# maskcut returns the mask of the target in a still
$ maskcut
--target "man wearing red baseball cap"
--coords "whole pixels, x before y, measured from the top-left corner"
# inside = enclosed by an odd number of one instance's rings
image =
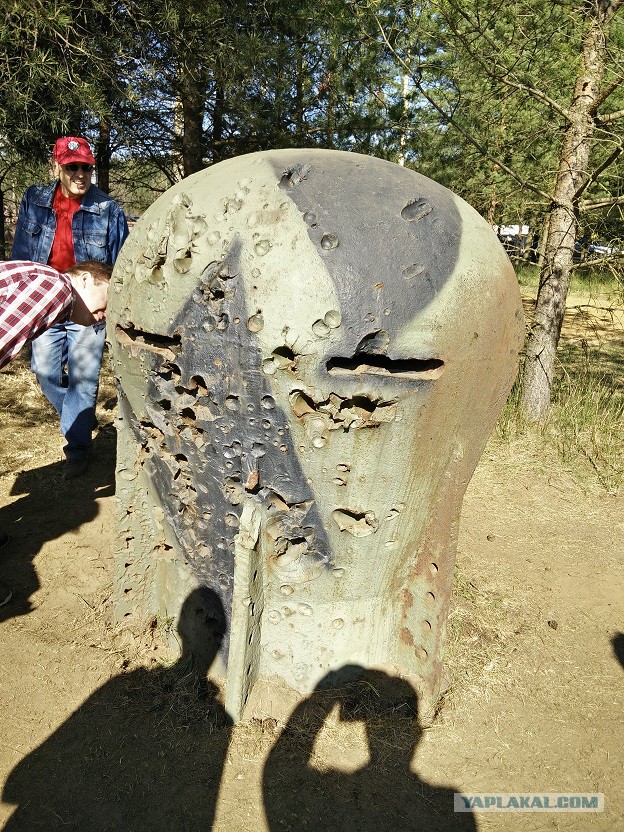
[[[61,137],[56,142],[53,149],[53,158],[60,165],[65,165],[73,163],[81,162],[95,167],[95,160],[89,144],[84,138],[74,137]]]
[[[53,148],[52,169],[55,179],[50,185],[34,185],[28,188],[22,200],[15,231],[12,259],[32,261],[48,265],[63,273],[78,262],[94,260],[113,265],[128,234],[126,218],[120,206],[92,182],[95,160],[89,143],[82,137],[66,136],[58,139]],[[59,414],[66,458],[63,474],[64,479],[72,479],[86,472],[90,457],[100,368],[105,336],[105,321],[84,328],[67,321],[55,324],[32,342],[32,367],[43,392]]]

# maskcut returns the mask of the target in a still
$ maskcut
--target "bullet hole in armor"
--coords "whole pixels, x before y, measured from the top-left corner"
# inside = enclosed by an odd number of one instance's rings
[[[296,164],[291,168],[286,170],[280,179],[279,186],[282,190],[290,190],[294,188],[307,178],[312,169],[311,164]]]
[[[340,312],[336,310],[329,310],[325,315],[323,319],[326,325],[332,329],[335,329],[340,327],[342,323],[342,316]]]
[[[391,377],[397,379],[420,380],[435,380],[441,376],[444,368],[444,362],[439,358],[416,359],[392,359],[384,355],[357,353],[351,357],[331,357],[326,364],[326,369],[330,375],[370,375]]]
[[[241,480],[236,477],[229,477],[225,479],[223,489],[224,495],[231,505],[238,505],[242,502],[243,496],[243,486]]]
[[[204,395],[207,393],[207,385],[205,381],[202,376],[198,375],[193,375],[190,380],[191,389],[196,389],[199,395]]]
[[[178,272],[182,274],[186,274],[190,269],[192,262],[192,254],[189,248],[183,254],[183,256],[175,258],[173,262],[175,268]],[[156,274],[153,275],[156,277]]]
[[[321,248],[325,251],[330,251],[338,247],[339,243],[339,239],[336,234],[331,233],[327,233],[322,236],[321,242]]]
[[[123,347],[131,351],[145,351],[156,354],[169,359],[174,358],[181,348],[181,337],[177,335],[170,337],[144,331],[131,326],[127,328],[117,325],[115,329],[115,336],[118,343]]]
[[[422,275],[424,275],[426,278],[428,274],[424,265],[416,263],[409,265],[402,270],[402,276],[407,280],[411,280]]]
[[[252,494],[258,494],[261,489],[259,478],[259,473],[258,469],[254,469],[249,475],[245,484],[245,492]]]
[[[274,554],[271,559],[273,566],[283,577],[288,577],[288,583],[295,584],[316,578],[330,559],[329,554],[319,550],[313,527],[305,524],[305,519],[313,505],[312,501],[290,504],[274,493],[269,500],[269,516],[264,530],[272,546]]]
[[[320,319],[313,323],[311,327],[313,334],[319,338],[328,338],[331,332],[331,328],[326,324],[324,320]]]
[[[358,512],[351,509],[335,509],[332,513],[333,520],[341,531],[345,531],[357,538],[366,537],[376,532],[379,526],[379,522],[376,516],[373,512]]]
[[[356,348],[355,354],[364,353],[368,355],[373,354],[386,354],[388,349],[390,340],[388,332],[384,330],[376,330],[363,337]]]
[[[359,394],[348,399],[332,393],[327,400],[317,401],[301,390],[295,390],[289,396],[289,401],[294,414],[303,421],[306,433],[313,443],[315,438],[323,437],[326,430],[335,430],[341,428],[346,431],[352,428],[357,429],[376,427],[385,422],[393,421],[396,416],[396,402],[383,400]]]
[[[401,212],[401,217],[410,222],[417,222],[429,214],[433,209],[429,202],[423,198],[418,198],[407,203]]]
[[[273,361],[276,365],[278,369],[285,370],[292,370],[296,369],[297,357],[293,350],[287,346],[282,346],[273,350],[272,355]]]
[[[237,412],[239,408],[239,397],[231,395],[226,397],[225,402],[225,406],[227,410],[233,412]]]
[[[262,314],[259,309],[255,314],[249,317],[247,324],[249,330],[255,333],[261,331],[264,325],[264,319]]]

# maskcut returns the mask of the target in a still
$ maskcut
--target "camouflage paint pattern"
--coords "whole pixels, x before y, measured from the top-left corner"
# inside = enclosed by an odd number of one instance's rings
[[[348,666],[379,667],[409,679],[421,694],[421,713],[432,709],[437,698],[461,504],[468,481],[514,380],[524,330],[517,280],[505,253],[489,226],[470,206],[443,187],[417,173],[382,160],[337,151],[287,150],[258,153],[226,161],[177,183],[147,210],[124,246],[113,275],[107,330],[120,394],[117,482],[120,510],[116,603],[119,617],[150,614],[174,620],[185,597],[197,586],[216,591],[227,617],[207,603],[203,614],[226,633],[213,674],[224,681],[226,706],[235,720],[249,714],[279,715],[329,672]]]

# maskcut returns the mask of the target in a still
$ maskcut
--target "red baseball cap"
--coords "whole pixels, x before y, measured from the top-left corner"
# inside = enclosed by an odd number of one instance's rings
[[[69,136],[71,137],[62,137],[57,140],[53,149],[53,158],[61,165],[65,165],[76,162],[81,162],[86,164],[95,165],[95,159],[88,143],[84,138]]]

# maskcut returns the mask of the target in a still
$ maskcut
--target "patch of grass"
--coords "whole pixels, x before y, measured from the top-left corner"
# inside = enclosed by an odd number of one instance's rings
[[[519,407],[521,392],[519,380],[515,384],[497,423],[495,440],[520,452],[523,446],[536,465],[543,462],[548,466],[557,463],[583,485],[594,485],[614,494],[624,488],[624,341],[622,334],[624,312],[622,299],[607,291],[615,291],[617,284],[604,273],[598,275],[600,292],[592,298],[586,285],[567,305],[557,359],[550,411],[544,426],[527,425],[522,418]],[[521,273],[519,278],[527,284],[537,280],[537,268],[529,265]],[[527,324],[531,322],[533,310],[523,291]]]
[[[564,363],[553,389],[553,404],[543,431],[557,447],[564,462],[582,462],[584,467],[590,466],[599,482],[608,492],[618,492],[624,483],[624,389],[614,384],[613,376],[609,373],[600,373],[587,356],[578,369],[568,369]]]
[[[592,297],[596,295],[604,295],[622,300],[624,293],[624,270],[621,264],[610,267],[597,263],[590,265],[578,266],[574,268],[569,289],[569,293],[582,293]],[[514,264],[520,287],[536,297],[539,282],[539,270],[537,264]]]
[[[566,345],[561,349],[558,369],[552,392],[552,402],[547,421],[543,426],[526,425],[519,412],[520,382],[516,382],[498,421],[496,433],[498,439],[506,443],[519,440],[535,443],[550,451],[556,450],[563,465],[578,478],[593,480],[609,493],[618,493],[624,486],[624,357],[618,353],[591,352],[583,342],[579,345]]]
[[[504,683],[509,674],[507,669],[519,635],[525,628],[521,614],[521,603],[502,596],[489,588],[483,587],[465,577],[456,565],[453,587],[453,593],[448,620],[446,641],[444,653],[444,671],[446,682],[445,700],[452,699],[455,691],[460,691],[462,695],[487,696],[493,688]]]

